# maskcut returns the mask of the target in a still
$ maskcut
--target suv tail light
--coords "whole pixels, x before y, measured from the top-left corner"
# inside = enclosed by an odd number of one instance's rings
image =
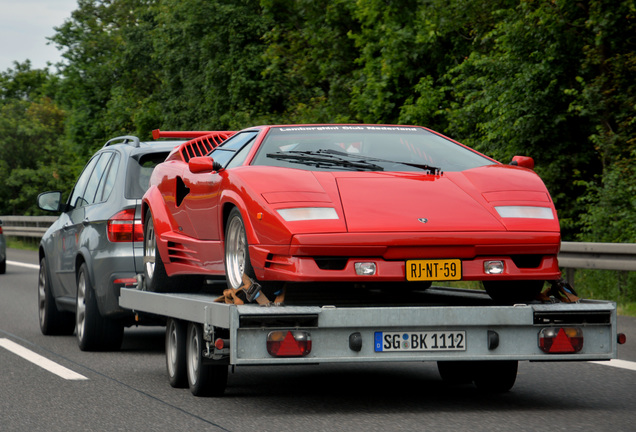
[[[112,242],[122,242],[143,241],[143,228],[140,219],[135,219],[135,208],[130,208],[117,213],[108,220],[107,227],[108,239]]]

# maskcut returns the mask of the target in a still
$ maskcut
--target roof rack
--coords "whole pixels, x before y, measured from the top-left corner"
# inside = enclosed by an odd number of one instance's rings
[[[140,147],[140,141],[138,137],[134,136],[121,136],[119,137],[113,138],[106,142],[107,143],[103,146],[105,147],[116,144],[129,144],[133,146],[134,147]]]

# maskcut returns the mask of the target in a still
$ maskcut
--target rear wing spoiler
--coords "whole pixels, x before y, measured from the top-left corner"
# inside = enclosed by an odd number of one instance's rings
[[[193,157],[204,156],[211,152],[214,148],[236,133],[235,131],[162,131],[158,129],[153,130],[153,139],[166,138],[180,138],[189,140],[180,145],[172,151],[166,160],[171,160],[180,159],[187,163]]]
[[[216,134],[227,134],[232,135],[236,132],[230,131],[163,131],[159,129],[152,130],[153,139],[157,140],[161,138],[171,138],[192,139],[202,137],[207,135]]]

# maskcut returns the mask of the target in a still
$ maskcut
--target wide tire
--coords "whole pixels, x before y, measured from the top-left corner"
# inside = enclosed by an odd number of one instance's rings
[[[170,385],[175,388],[183,388],[188,387],[186,355],[187,327],[187,323],[178,319],[169,318],[166,325],[166,337],[165,341],[166,359],[166,364]]]
[[[51,289],[47,262],[44,256],[40,262],[39,276],[38,281],[38,301],[39,323],[42,334],[47,335],[72,335],[75,329],[75,322],[74,315],[69,312],[62,312],[58,310]]]
[[[202,325],[195,323],[188,323],[186,351],[187,375],[189,388],[192,394],[196,396],[221,396],[224,392],[227,385],[228,371],[228,366],[225,364],[210,364],[211,360],[205,359],[202,354],[205,346],[203,338]]]
[[[84,262],[80,267],[77,278],[76,317],[76,332],[78,344],[82,351],[114,351],[120,349],[123,338],[124,326],[122,321],[102,317],[98,308],[97,301],[94,289],[91,283],[87,267]]]
[[[144,289],[148,291],[160,293],[176,293],[197,292],[201,290],[204,281],[202,276],[177,276],[169,277],[157,246],[157,240],[154,227],[154,223],[150,210],[146,215],[144,226],[144,265],[143,269],[144,277]]]

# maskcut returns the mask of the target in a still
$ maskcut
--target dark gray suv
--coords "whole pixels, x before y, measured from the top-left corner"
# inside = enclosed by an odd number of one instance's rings
[[[141,142],[137,137],[127,136],[112,139],[90,159],[76,183],[66,203],[62,202],[62,193],[58,191],[41,193],[38,197],[38,206],[43,210],[61,212],[60,216],[44,234],[39,247],[40,269],[38,285],[39,322],[42,333],[47,335],[76,333],[80,350],[119,350],[123,337],[124,327],[145,322],[118,306],[119,288],[136,283],[136,275],[143,270],[143,235],[140,213],[141,199],[148,187],[150,175],[157,164],[163,162],[171,150],[183,141]]]

